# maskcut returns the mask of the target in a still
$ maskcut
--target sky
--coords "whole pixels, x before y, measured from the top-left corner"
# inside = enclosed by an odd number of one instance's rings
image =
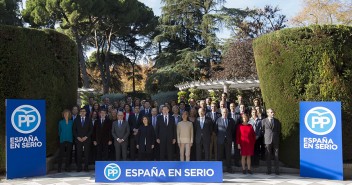
[[[262,8],[266,5],[278,6],[281,10],[281,13],[287,16],[287,19],[290,19],[296,15],[301,9],[303,0],[227,0],[227,1],[224,5],[225,7],[230,8],[247,8],[245,7],[254,8]],[[161,0],[138,0],[154,10],[154,14],[159,16],[161,13]],[[229,31],[228,30],[224,30],[218,34],[218,37],[225,39],[229,37],[230,35]]]

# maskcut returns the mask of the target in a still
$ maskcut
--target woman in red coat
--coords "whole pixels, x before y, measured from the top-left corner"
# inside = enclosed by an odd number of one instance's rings
[[[247,162],[247,166],[249,175],[250,174],[252,174],[251,167],[251,157],[254,153],[254,147],[256,139],[255,134],[255,133],[251,124],[248,124],[248,117],[245,113],[242,116],[243,123],[242,124],[238,126],[236,136],[236,142],[238,145],[238,149],[242,150],[241,151],[242,161],[241,159],[242,164],[243,174],[246,174],[247,172],[245,169],[246,160]]]

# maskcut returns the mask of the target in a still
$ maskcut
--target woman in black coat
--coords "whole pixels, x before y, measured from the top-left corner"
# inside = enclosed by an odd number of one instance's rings
[[[139,127],[136,139],[137,139],[137,146],[136,146],[139,152],[139,160],[144,161],[152,160],[152,157],[154,145],[156,138],[153,126],[149,124],[149,119],[147,116],[143,116],[142,121],[143,123],[144,124]]]

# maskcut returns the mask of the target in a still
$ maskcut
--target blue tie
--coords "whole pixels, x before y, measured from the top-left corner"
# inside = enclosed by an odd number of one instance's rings
[[[81,122],[82,128],[84,125],[84,123],[85,119],[83,118],[82,117]]]
[[[204,121],[202,117],[201,119],[201,129],[203,129],[204,123]]]

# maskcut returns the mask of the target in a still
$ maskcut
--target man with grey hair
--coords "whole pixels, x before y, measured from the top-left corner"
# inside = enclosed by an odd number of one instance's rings
[[[279,146],[281,131],[281,124],[279,120],[275,118],[274,117],[274,113],[273,109],[269,108],[268,110],[267,108],[267,115],[268,117],[262,120],[262,128],[264,132],[264,142],[266,150],[267,173],[267,174],[271,174],[271,166],[272,150],[274,150],[275,160],[275,171],[276,175],[279,175],[279,158],[278,160],[279,152]]]
[[[122,157],[125,162],[127,159],[127,151],[128,141],[128,137],[130,133],[130,128],[128,122],[123,120],[124,116],[123,112],[118,112],[117,117],[118,118],[117,120],[113,122],[112,129],[112,135],[114,139],[115,152],[117,161],[120,161],[121,155],[122,153]]]

